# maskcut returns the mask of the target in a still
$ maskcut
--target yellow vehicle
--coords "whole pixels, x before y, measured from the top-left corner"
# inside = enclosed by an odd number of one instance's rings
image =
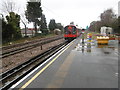
[[[97,36],[97,43],[100,44],[108,44],[109,38],[108,36]]]

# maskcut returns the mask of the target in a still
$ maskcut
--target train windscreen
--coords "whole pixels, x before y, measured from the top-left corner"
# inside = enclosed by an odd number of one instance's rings
[[[64,29],[64,33],[67,34],[76,34],[76,27],[74,26],[66,26]]]

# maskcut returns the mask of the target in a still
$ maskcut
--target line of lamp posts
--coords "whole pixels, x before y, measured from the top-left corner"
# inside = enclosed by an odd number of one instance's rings
[[[93,34],[89,33],[87,35],[87,52],[91,52],[91,45],[92,39],[92,35]],[[82,52],[83,54],[85,50],[84,45],[85,47],[85,40],[84,33],[82,33]]]

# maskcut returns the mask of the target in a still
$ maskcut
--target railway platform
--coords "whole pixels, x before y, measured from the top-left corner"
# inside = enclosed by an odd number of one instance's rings
[[[78,38],[74,40],[68,45],[59,51],[45,62],[30,73],[22,79],[17,83],[10,88],[118,88],[118,48],[117,41],[114,42],[117,44],[111,44],[107,46],[103,47],[104,46],[98,46],[96,43],[96,41],[94,41],[90,43],[85,40],[85,43],[81,43],[81,38]]]

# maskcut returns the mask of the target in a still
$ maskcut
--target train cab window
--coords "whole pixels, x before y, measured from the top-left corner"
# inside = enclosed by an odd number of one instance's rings
[[[76,27],[73,27],[72,32],[72,34],[76,34]]]
[[[76,34],[76,27],[74,26],[66,26],[64,29],[64,33],[67,34]]]
[[[67,34],[68,34],[68,30],[66,26],[64,29],[64,33]]]

